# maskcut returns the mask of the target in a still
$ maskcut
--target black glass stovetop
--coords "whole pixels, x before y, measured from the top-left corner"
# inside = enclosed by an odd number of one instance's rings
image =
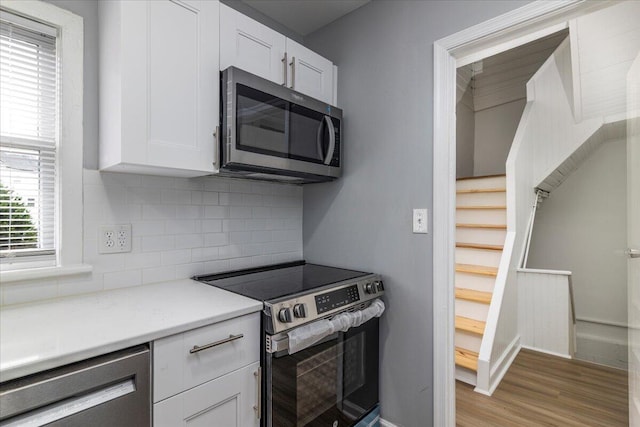
[[[287,296],[293,296],[307,293],[311,290],[343,281],[365,276],[370,273],[306,263],[302,261],[280,264],[270,266],[210,275],[196,276],[192,279],[251,298],[263,301],[268,301]]]

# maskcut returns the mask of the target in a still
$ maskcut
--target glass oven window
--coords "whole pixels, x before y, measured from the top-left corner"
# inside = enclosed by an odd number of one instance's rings
[[[378,319],[374,319],[359,327],[344,333],[336,334],[335,338],[294,354],[272,358],[272,388],[271,392],[272,412],[272,426],[289,427],[351,426],[370,411],[378,403]]]

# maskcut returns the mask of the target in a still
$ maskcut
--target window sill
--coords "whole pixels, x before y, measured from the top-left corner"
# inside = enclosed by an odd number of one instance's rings
[[[7,271],[0,272],[0,281],[4,284],[37,279],[56,278],[91,273],[93,269],[92,265],[84,264],[77,264],[68,266],[37,268],[21,270]]]

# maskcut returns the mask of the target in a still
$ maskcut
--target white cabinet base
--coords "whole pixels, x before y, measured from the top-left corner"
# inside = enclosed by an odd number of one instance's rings
[[[231,427],[258,427],[260,421],[257,415],[259,408],[260,388],[259,362],[245,367],[191,389],[158,403],[154,404],[154,427],[196,426]]]

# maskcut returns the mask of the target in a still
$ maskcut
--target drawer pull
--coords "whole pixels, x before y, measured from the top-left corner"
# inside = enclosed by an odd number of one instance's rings
[[[194,345],[194,347],[188,351],[191,353],[191,354],[214,347],[234,341],[243,338],[244,334],[240,334],[236,335],[231,335],[227,338],[211,343],[201,346]]]

